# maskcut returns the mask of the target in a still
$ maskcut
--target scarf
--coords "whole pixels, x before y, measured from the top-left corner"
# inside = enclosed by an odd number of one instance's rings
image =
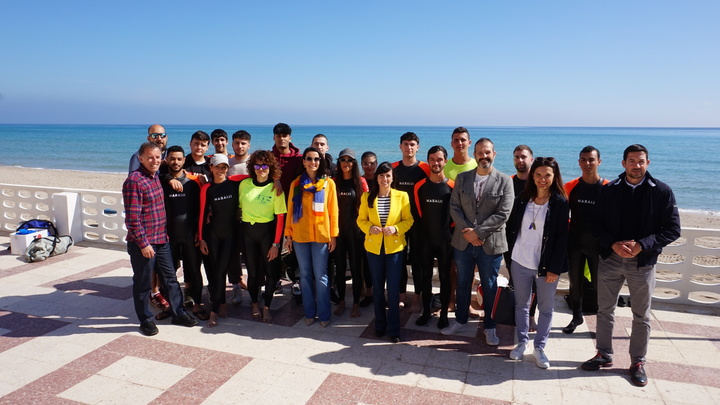
[[[320,177],[316,183],[313,184],[307,173],[303,173],[300,177],[300,180],[294,190],[293,201],[293,222],[296,223],[301,218],[303,213],[302,206],[302,192],[309,192],[314,193],[312,207],[312,211],[315,216],[320,216],[324,215],[325,189],[327,182],[325,176]]]

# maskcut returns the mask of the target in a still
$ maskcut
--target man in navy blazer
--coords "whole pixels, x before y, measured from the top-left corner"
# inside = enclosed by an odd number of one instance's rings
[[[452,335],[464,329],[468,319],[474,269],[477,264],[483,291],[484,313],[484,330],[487,344],[493,346],[499,345],[492,314],[493,304],[497,289],[497,277],[502,259],[502,254],[508,250],[505,232],[505,225],[511,212],[514,199],[513,183],[510,177],[494,168],[493,164],[496,154],[493,142],[486,138],[481,138],[474,145],[474,157],[478,164],[477,169],[458,174],[450,201],[450,213],[455,225],[452,243],[458,275],[456,298],[457,308],[455,321],[440,332],[446,335]]]

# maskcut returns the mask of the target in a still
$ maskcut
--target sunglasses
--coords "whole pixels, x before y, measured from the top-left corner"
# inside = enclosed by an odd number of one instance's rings
[[[340,157],[339,162],[346,163],[351,163],[355,162],[355,159],[349,158],[341,158]]]
[[[269,166],[266,164],[256,164],[253,166],[255,170],[268,170]]]
[[[319,157],[312,157],[308,156],[304,158],[305,161],[310,162],[320,162],[321,160],[321,158]]]
[[[166,133],[154,133],[150,134],[150,136],[152,139],[156,139],[159,138],[164,139],[168,136],[167,135]]]
[[[556,162],[555,158],[553,157],[536,157],[535,160],[536,161],[541,164],[543,163],[547,163],[551,164]]]

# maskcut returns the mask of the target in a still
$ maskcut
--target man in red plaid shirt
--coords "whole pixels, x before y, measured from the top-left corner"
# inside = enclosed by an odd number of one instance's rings
[[[125,209],[125,223],[127,230],[127,247],[133,271],[133,296],[136,313],[140,322],[140,332],[147,336],[156,335],[158,331],[149,308],[152,272],[155,270],[169,295],[172,323],[190,327],[196,325],[198,321],[186,313],[182,305],[183,299],[177,279],[169,246],[169,241],[166,230],[166,216],[163,191],[157,172],[162,161],[160,147],[153,143],[147,142],[142,144],[138,152],[138,157],[141,163],[140,168],[130,173],[123,185],[123,197]]]

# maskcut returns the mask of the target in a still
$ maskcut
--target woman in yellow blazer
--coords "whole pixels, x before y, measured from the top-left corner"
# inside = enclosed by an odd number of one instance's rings
[[[375,335],[380,338],[387,333],[395,344],[400,341],[399,293],[403,250],[406,243],[405,234],[413,225],[409,196],[404,192],[392,189],[393,175],[391,163],[383,162],[378,167],[375,173],[376,181],[369,193],[363,193],[357,221],[358,226],[366,235],[364,244],[367,254],[373,287],[373,298],[375,317]],[[387,281],[387,306],[385,298],[385,285]]]

